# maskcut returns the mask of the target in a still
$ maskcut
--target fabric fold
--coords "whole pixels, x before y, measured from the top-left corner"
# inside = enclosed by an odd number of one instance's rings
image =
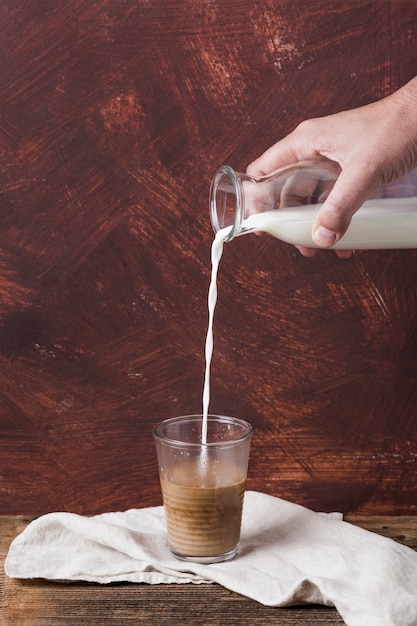
[[[85,581],[101,583],[122,582],[157,584],[166,583],[203,583],[214,582],[268,606],[284,606],[311,603],[335,606],[348,626],[417,626],[417,553],[407,547],[373,533],[354,526],[334,516],[317,513],[298,505],[259,492],[247,491],[245,496],[239,556],[229,562],[206,565],[179,561],[172,556],[167,545],[163,506],[109,513],[88,517],[62,512],[47,514],[35,520],[12,542],[5,563],[6,575],[16,578],[45,578],[51,580]]]

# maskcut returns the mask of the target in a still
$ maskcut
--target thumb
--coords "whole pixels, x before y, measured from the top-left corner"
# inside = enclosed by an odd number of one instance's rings
[[[370,176],[365,176],[363,167],[357,175],[352,168],[345,168],[340,174],[326,200],[319,210],[315,219],[312,229],[312,237],[314,242],[320,247],[329,248],[342,238],[350,224],[352,217],[377,187],[374,179]]]

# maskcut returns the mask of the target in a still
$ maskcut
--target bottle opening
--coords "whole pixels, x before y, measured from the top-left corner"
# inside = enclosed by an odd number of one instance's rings
[[[216,173],[212,181],[210,192],[210,214],[212,226],[216,234],[219,230],[230,227],[228,234],[224,237],[226,242],[230,241],[239,232],[242,220],[244,199],[240,183],[235,171],[230,166],[222,166]]]

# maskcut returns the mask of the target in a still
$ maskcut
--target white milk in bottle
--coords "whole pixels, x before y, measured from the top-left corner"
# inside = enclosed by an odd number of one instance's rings
[[[228,166],[221,166],[213,178],[210,191],[210,216],[215,233],[224,229],[225,241],[231,241],[235,236],[258,231],[266,232],[285,242],[300,246],[318,248],[312,239],[312,228],[317,212],[330,193],[341,171],[337,164],[326,159],[317,159],[293,165],[260,178],[256,178],[236,172]],[[417,247],[417,169],[405,176],[383,187],[371,196],[352,217],[351,224],[344,235],[332,248],[339,249],[396,249]]]
[[[394,249],[417,248],[417,198],[405,198],[397,199],[387,198],[366,201],[353,217],[346,233],[331,249]],[[312,238],[312,229],[314,220],[318,210],[318,205],[306,205],[294,207],[284,208],[251,215],[242,221],[242,233],[257,232],[266,232],[281,240],[291,244],[313,248],[318,248]],[[231,230],[225,227],[225,231]]]

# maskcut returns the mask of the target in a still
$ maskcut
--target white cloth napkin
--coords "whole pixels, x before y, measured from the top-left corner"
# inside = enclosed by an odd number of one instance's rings
[[[47,514],[33,521],[11,544],[5,564],[6,575],[15,578],[39,578],[74,581],[79,580],[103,583],[118,581],[155,584],[162,583],[195,583],[214,582],[269,606],[283,606],[306,603],[334,605],[348,626],[417,626],[417,552],[394,541],[356,527],[333,516],[316,513],[298,505],[264,494],[248,491],[245,496],[240,548],[238,556],[230,562],[206,565],[182,562],[173,558],[167,546],[163,506],[110,513],[89,517],[63,512]]]

